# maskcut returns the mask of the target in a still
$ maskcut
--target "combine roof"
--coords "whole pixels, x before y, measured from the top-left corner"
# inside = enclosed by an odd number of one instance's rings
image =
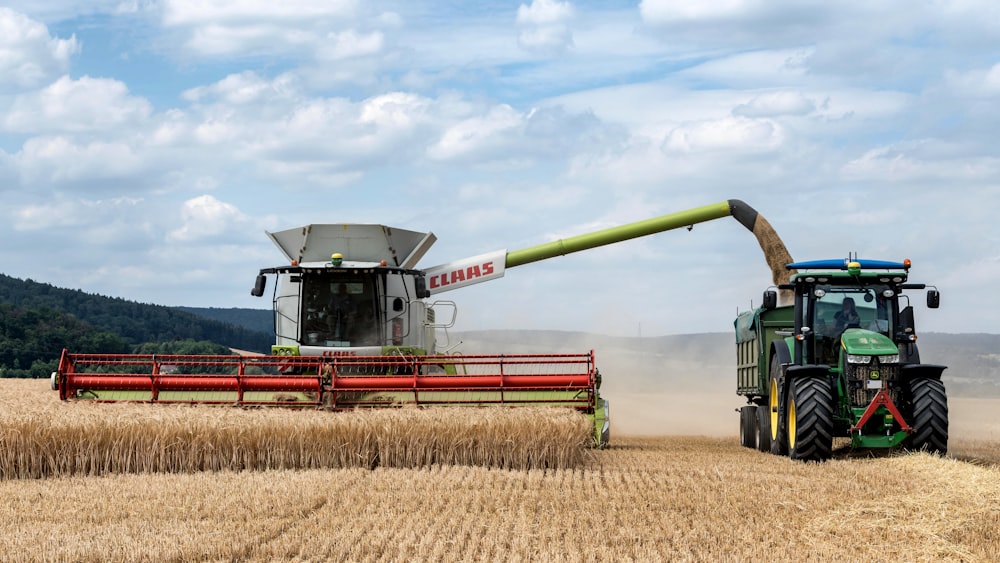
[[[374,224],[311,224],[305,226],[267,234],[290,262],[294,261],[300,264],[329,262],[332,253],[340,253],[345,261],[377,263],[384,259],[388,265],[412,269],[437,238],[431,233],[423,233]]]

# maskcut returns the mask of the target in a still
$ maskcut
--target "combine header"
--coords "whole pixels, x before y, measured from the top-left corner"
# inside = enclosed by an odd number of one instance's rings
[[[432,234],[368,224],[315,224],[269,234],[286,259],[286,264],[260,270],[251,294],[263,296],[269,275],[277,278],[273,296],[276,341],[270,357],[64,354],[51,383],[63,399],[315,407],[342,409],[412,405],[552,405],[576,408],[593,420],[595,445],[602,448],[609,440],[609,406],[600,395],[601,376],[595,366],[593,352],[573,355],[509,355],[465,356],[437,350],[436,331],[453,326],[458,307],[450,300],[427,300],[445,292],[502,277],[507,268],[730,216],[755,234],[773,271],[790,260],[786,249],[763,217],[738,199],[723,202],[510,252],[500,250],[423,269],[416,266],[437,238]]]

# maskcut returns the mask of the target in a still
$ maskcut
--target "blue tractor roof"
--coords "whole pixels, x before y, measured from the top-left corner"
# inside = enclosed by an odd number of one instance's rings
[[[848,270],[848,263],[855,262],[859,263],[862,269],[882,269],[905,270],[909,270],[909,264],[901,262],[885,261],[881,260],[851,259],[829,259],[827,260],[819,260],[790,263],[786,265],[786,269],[803,270]]]

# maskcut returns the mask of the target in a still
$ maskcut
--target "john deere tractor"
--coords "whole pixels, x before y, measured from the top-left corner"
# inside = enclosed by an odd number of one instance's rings
[[[903,291],[926,290],[927,308],[938,308],[941,296],[935,288],[908,282],[910,261],[896,262],[850,258],[846,260],[822,260],[787,264],[789,281],[765,292],[762,307],[740,314],[735,322],[738,363],[738,394],[745,396],[749,404],[739,409],[742,445],[800,460],[821,461],[831,458],[835,436],[849,438],[852,448],[904,448],[945,454],[948,446],[948,403],[941,377],[946,366],[921,363],[917,347],[913,308]],[[778,291],[788,303],[778,306]]]

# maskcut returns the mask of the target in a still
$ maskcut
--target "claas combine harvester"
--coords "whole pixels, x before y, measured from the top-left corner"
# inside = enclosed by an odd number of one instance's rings
[[[335,410],[440,405],[549,405],[575,408],[593,420],[593,444],[602,448],[609,440],[609,405],[600,395],[601,380],[592,351],[578,354],[462,355],[438,350],[437,333],[454,324],[457,307],[453,301],[433,300],[438,294],[502,277],[507,269],[554,257],[729,216],[733,217],[756,235],[770,263],[787,264],[787,252],[764,218],[740,200],[727,201],[509,252],[501,250],[422,269],[417,264],[437,238],[432,234],[369,224],[316,224],[267,234],[286,257],[286,264],[260,270],[251,294],[264,296],[269,278],[274,277],[273,304],[276,341],[269,356],[96,355],[64,352],[52,379],[61,399],[313,407]]]

